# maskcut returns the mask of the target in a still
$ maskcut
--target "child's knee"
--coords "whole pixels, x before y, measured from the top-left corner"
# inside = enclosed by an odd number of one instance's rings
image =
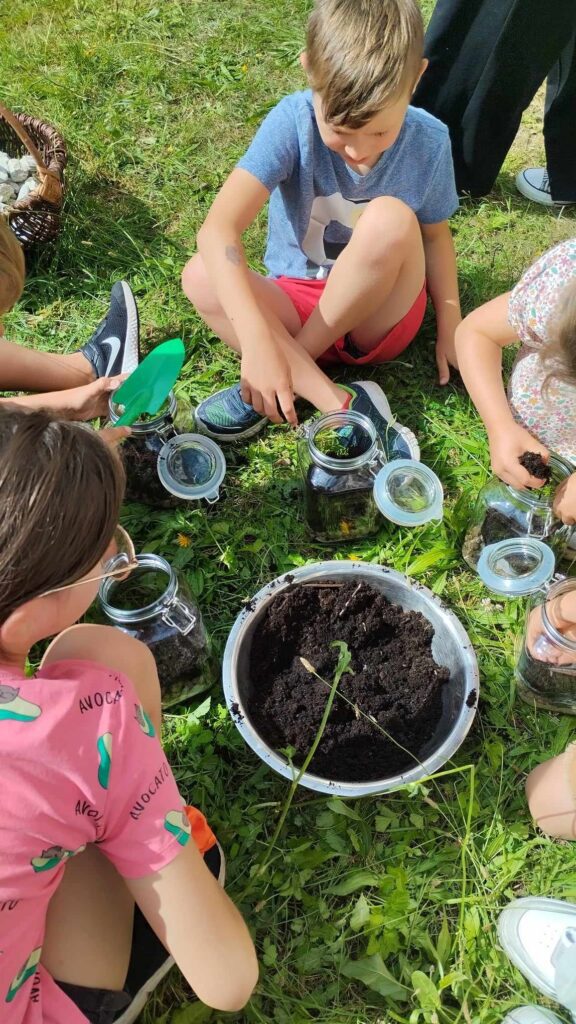
[[[354,234],[361,237],[362,242],[366,247],[366,257],[371,258],[382,256],[389,258],[390,248],[422,246],[421,234],[415,213],[402,201],[392,196],[382,196],[374,199],[367,205],[357,223]]]
[[[526,781],[526,793],[531,814],[539,828],[548,835],[555,838],[576,839],[576,746],[571,746],[565,752],[537,766],[529,775]]]
[[[220,310],[220,305],[209,278],[201,255],[197,252],[184,267],[181,277],[182,288],[185,294],[201,315],[214,313]]]

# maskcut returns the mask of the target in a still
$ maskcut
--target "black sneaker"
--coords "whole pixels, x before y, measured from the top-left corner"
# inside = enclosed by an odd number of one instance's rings
[[[109,309],[106,317],[102,320],[89,340],[80,350],[92,366],[97,378],[131,373],[139,364],[139,320],[135,297],[126,281],[115,282],[111,292]]]
[[[420,460],[420,450],[418,442],[412,431],[395,420],[386,396],[382,389],[374,381],[360,381],[352,384],[346,389],[353,395],[348,408],[352,411],[365,415],[374,425],[383,445],[386,456],[389,461],[402,458]]]
[[[114,1024],[133,1024],[141,1013],[150,995],[175,964],[174,958],[169,954],[137,906],[135,906],[131,957],[125,987],[131,998],[129,1005],[114,1018]],[[204,854],[204,862],[222,887],[225,881],[225,858],[221,846],[217,843]]]
[[[242,400],[240,384],[219,391],[200,403],[195,411],[196,426],[199,431],[218,441],[230,441],[246,439],[253,436],[263,429],[268,421],[267,417],[261,415],[250,405]]]

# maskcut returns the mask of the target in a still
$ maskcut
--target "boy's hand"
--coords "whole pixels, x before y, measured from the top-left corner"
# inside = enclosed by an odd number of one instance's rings
[[[458,364],[455,345],[454,331],[438,333],[436,345],[436,362],[438,370],[440,386],[448,383],[450,378],[450,365],[458,370]]]
[[[565,524],[572,525],[576,524],[576,473],[574,473],[561,483],[555,492],[553,504],[553,511]]]
[[[294,406],[294,396],[290,370],[287,360],[274,342],[265,346],[256,346],[243,350],[241,362],[241,389],[242,399],[253,406],[256,411],[275,423],[284,422],[279,410],[283,412],[284,420],[293,426],[297,426],[298,422]]]
[[[526,452],[534,452],[540,455],[547,463],[549,455],[548,450],[539,442],[522,426],[512,420],[504,423],[497,429],[488,432],[492,468],[495,474],[506,483],[514,487],[521,489],[529,487],[533,489],[541,487],[545,481],[531,475],[519,462],[520,457]]]

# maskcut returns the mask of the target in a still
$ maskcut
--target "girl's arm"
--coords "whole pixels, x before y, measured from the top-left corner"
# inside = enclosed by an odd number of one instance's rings
[[[183,975],[200,1000],[209,1006],[222,1011],[239,1011],[248,1000],[258,980],[258,967],[254,947],[247,928],[240,914],[203,862],[194,842],[189,842],[166,868],[140,879],[127,879],[126,884],[154,931],[174,957]]]
[[[467,389],[485,425],[489,441],[492,469],[506,483],[519,488],[542,486],[543,481],[531,476],[519,463],[519,457],[527,451],[537,452],[547,459],[547,449],[513,418],[507,399],[502,378],[502,348],[518,342],[518,337],[508,320],[509,292],[479,307],[465,318],[456,330],[456,348],[459,369]]]
[[[565,524],[572,525],[576,524],[576,473],[572,473],[558,488],[555,494],[553,508],[554,512]]]
[[[257,178],[242,168],[235,168],[218,193],[197,237],[198,248],[222,308],[233,326],[241,349],[242,398],[275,422],[280,420],[277,407],[278,402],[288,422],[297,425],[291,377],[288,363],[275,340],[275,335],[286,336],[286,330],[280,322],[270,314],[264,315],[251,287],[249,270],[242,245],[242,234],[253,222],[269,198],[269,191]]]
[[[427,286],[435,309],[437,324],[436,358],[440,384],[447,384],[450,376],[449,365],[458,368],[454,339],[456,330],[461,321],[461,315],[455,254],[453,240],[448,222],[444,221],[434,224],[421,224],[421,229],[424,248]]]

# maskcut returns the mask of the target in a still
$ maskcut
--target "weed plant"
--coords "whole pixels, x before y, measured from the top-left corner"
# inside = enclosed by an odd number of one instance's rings
[[[396,362],[369,372],[388,392],[394,410],[420,437],[423,458],[444,481],[446,502],[444,522],[409,531],[384,523],[376,539],[327,551],[308,539],[302,521],[294,437],[288,428],[272,428],[251,443],[227,449],[228,473],[218,505],[162,512],[127,504],[122,518],[140,550],[160,552],[185,572],[219,650],[243,601],[278,573],[324,557],[363,559],[393,566],[442,594],[468,630],[481,666],[481,697],[475,727],[453,763],[428,782],[390,796],[346,803],[298,789],[273,849],[268,850],[288,789],[246,748],[226,712],[218,685],[199,705],[166,715],[165,741],[184,795],[207,811],[227,852],[230,895],[239,900],[256,937],[262,977],[249,1007],[232,1019],[249,1024],[421,1024],[496,1024],[509,1009],[536,996],[498,949],[494,921],[510,898],[533,893],[576,900],[576,851],[572,844],[552,842],[533,829],[522,790],[526,772],[575,737],[574,719],[533,711],[514,696],[514,645],[523,623],[523,603],[493,601],[461,559],[461,542],[475,493],[489,474],[486,436],[457,376],[443,390],[436,385],[433,318],[429,315],[417,341]],[[7,320],[8,336],[57,352],[79,348],[105,311],[110,287],[121,276],[130,279],[140,306],[144,348],[178,333],[186,340],[187,358],[177,391],[193,403],[237,379],[237,363],[201,324],[179,291],[179,274],[214,195],[265,113],[284,93],[304,85],[298,63],[308,0],[110,0],[23,0],[0,9],[1,96],[10,107],[45,117],[61,128],[70,150],[64,223],[58,244],[30,259],[25,297]],[[514,190],[513,175],[523,165],[542,162],[541,104],[530,111],[492,195],[480,201],[464,201],[453,222],[464,311],[511,287],[525,267],[547,247],[575,233],[574,214],[559,216],[525,202]],[[232,1018],[195,1003],[175,970],[142,1015],[144,1024],[216,1024]],[[258,267],[266,228],[264,213],[246,241],[252,264]]]

